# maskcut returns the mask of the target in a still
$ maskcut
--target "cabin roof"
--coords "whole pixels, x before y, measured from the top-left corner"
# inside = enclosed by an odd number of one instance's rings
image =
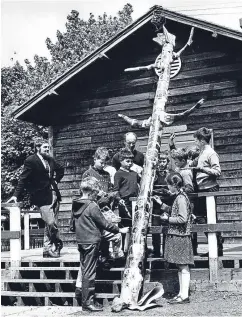
[[[99,59],[111,49],[144,25],[151,20],[154,10],[162,7],[155,5],[150,10],[105,43],[93,52],[77,63],[47,86],[14,111],[12,114],[13,118],[25,120],[26,114],[36,106],[39,102],[43,102],[45,98],[48,98],[58,88],[74,76]],[[162,9],[164,17],[170,20],[174,21],[208,31],[241,41],[242,41],[242,32],[238,31],[209,22],[195,18],[166,9]],[[28,116],[28,121],[32,121],[31,119],[32,115]],[[33,122],[35,121],[33,117]]]

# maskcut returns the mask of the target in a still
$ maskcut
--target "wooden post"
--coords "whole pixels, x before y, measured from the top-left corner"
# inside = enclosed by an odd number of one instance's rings
[[[218,258],[217,241],[217,237],[216,233],[208,233],[208,242],[209,258],[209,262],[210,282],[212,283],[216,282],[218,278]],[[215,197],[213,196],[209,196],[207,197],[206,198],[207,218],[207,223],[210,224],[216,224],[216,208]]]
[[[21,258],[21,253],[20,255],[21,249],[21,234],[20,234],[19,238],[15,239],[10,239],[10,251],[11,271],[11,278],[15,278],[16,276],[16,268],[20,266]],[[18,231],[21,233],[21,216],[20,208],[18,204],[10,204],[9,208],[10,214],[10,231]]]
[[[30,246],[30,237],[29,226],[29,222],[30,216],[28,211],[26,210],[24,213],[24,248],[25,250],[29,250]]]

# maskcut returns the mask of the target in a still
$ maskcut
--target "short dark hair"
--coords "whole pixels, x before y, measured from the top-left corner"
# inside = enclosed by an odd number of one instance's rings
[[[167,184],[170,185],[177,187],[179,190],[183,185],[183,179],[180,173],[176,172],[171,172],[171,174],[170,172],[166,178]]]
[[[199,140],[205,140],[206,143],[209,143],[211,138],[212,132],[212,130],[205,127],[203,127],[199,129],[194,133],[194,138],[198,139]]]
[[[119,152],[119,158],[120,162],[124,160],[125,159],[133,159],[134,157],[133,153],[128,149],[126,148],[121,148]]]
[[[106,161],[107,162],[110,158],[109,153],[107,149],[108,148],[102,147],[98,147],[94,154],[94,159],[102,159]]]
[[[184,148],[180,148],[178,149],[173,149],[171,152],[171,157],[174,159],[179,159],[177,160],[182,161],[184,159],[186,162],[188,158],[188,153],[186,149]]]
[[[169,164],[169,162],[170,161],[168,151],[161,151],[158,155],[158,159],[166,159]]]

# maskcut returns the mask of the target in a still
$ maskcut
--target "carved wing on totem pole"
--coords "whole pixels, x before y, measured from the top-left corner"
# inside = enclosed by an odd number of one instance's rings
[[[197,109],[199,109],[202,104],[204,103],[204,99],[202,97],[195,105],[189,109],[183,112],[176,114],[171,114],[164,111],[161,114],[159,119],[163,124],[168,126],[178,121],[183,119],[188,116]],[[151,117],[145,120],[142,120],[132,119],[122,114],[118,114],[118,116],[122,118],[133,127],[145,128],[150,127],[151,123]]]
[[[156,59],[156,63],[144,67],[130,68],[124,71],[137,71],[145,69],[159,69],[158,76],[158,80],[156,93],[154,101],[152,117],[142,121],[119,114],[120,117],[133,126],[140,127],[149,127],[150,129],[144,167],[140,185],[140,190],[137,199],[133,217],[133,223],[131,232],[131,236],[125,268],[122,281],[120,297],[114,299],[112,306],[112,310],[117,312],[126,307],[133,309],[137,309],[142,301],[138,301],[139,294],[143,283],[143,279],[145,268],[144,264],[145,256],[146,239],[150,213],[151,215],[151,203],[156,164],[158,160],[158,154],[160,147],[162,130],[164,125],[170,125],[188,115],[196,109],[200,107],[204,100],[202,99],[190,109],[178,114],[170,114],[165,112],[165,106],[167,101],[170,78],[171,62],[182,53],[187,46],[191,45],[194,28],[192,28],[189,39],[185,46],[178,52],[174,54],[173,49],[175,45],[175,36],[167,31],[164,25],[160,26],[156,19],[155,23],[159,31],[163,27],[163,33],[159,33],[153,40],[163,48],[159,59]],[[154,17],[159,19],[159,13]],[[162,291],[155,292],[162,295]],[[152,304],[152,299],[149,303]]]

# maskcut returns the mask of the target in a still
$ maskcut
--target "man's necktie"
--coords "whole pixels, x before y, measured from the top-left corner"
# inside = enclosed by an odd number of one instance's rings
[[[45,168],[49,175],[50,177],[50,166],[47,160],[44,160],[45,164]]]

